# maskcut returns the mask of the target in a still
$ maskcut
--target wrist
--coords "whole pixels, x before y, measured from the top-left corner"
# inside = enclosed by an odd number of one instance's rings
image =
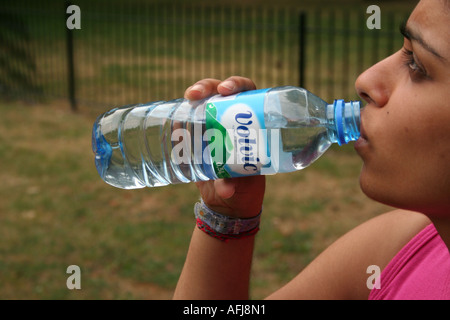
[[[255,235],[259,230],[261,211],[257,215],[250,218],[238,218],[225,215],[212,210],[206,205],[202,198],[201,202],[197,202],[194,209],[197,227],[209,235],[223,241],[227,241],[231,239],[240,239]]]
[[[201,196],[199,201],[209,209],[221,215],[229,217],[229,218],[248,219],[254,218],[260,214],[262,210],[262,203],[258,206],[254,205],[249,206],[246,202],[242,205],[232,202],[229,205],[226,199],[222,205],[212,205],[204,201]]]

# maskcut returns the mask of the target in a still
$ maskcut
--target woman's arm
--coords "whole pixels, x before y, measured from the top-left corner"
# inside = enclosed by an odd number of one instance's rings
[[[185,264],[183,269],[174,294],[174,299],[248,299],[250,273],[254,243],[254,235],[240,239],[231,239],[227,242],[219,240],[208,235],[196,227],[193,233]],[[265,176],[252,176],[250,177],[201,182],[197,182],[197,186],[205,203],[210,209],[227,216],[238,218],[248,218],[257,216],[261,211],[265,188]],[[253,82],[247,78],[237,77],[231,77],[223,82],[213,79],[205,79],[198,82],[186,90],[185,98],[192,100],[202,99],[217,93],[228,95],[242,91],[255,89]]]
[[[254,236],[242,239],[225,242],[211,237],[199,229],[195,228],[192,237],[186,261],[175,291],[174,299],[249,299],[249,282],[254,242]]]
[[[270,299],[367,299],[370,291],[367,285],[367,279],[372,275],[367,273],[367,268],[372,265],[378,266],[382,271],[402,247],[419,232],[431,222],[427,217],[419,213],[402,210],[395,210],[372,219],[355,228],[340,238],[314,260],[291,281],[268,297]],[[210,237],[199,230],[195,230],[184,269],[177,287],[175,298],[186,299],[248,299],[248,290],[253,244],[253,238],[242,239],[235,242],[223,243]]]
[[[367,285],[367,281],[370,275],[366,272],[369,266],[377,266],[382,271],[401,248],[426,226],[431,222],[427,217],[420,213],[403,210],[395,210],[376,217],[358,226],[344,235],[327,248],[291,281],[268,297],[270,299],[367,299],[370,291]],[[381,287],[384,282],[381,278]]]

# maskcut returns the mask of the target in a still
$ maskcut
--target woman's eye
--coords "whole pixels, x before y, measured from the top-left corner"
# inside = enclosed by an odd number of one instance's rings
[[[427,74],[423,67],[416,61],[415,56],[413,52],[405,48],[402,49],[404,50],[402,50],[405,62],[405,64],[408,68],[411,75],[418,79],[427,77]]]
[[[418,71],[419,69],[418,65],[417,64],[413,58],[411,61],[409,61],[408,65],[411,70],[414,71]]]

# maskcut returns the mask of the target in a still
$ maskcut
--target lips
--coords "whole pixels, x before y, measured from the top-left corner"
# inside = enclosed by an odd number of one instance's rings
[[[354,147],[357,151],[360,149],[364,148],[363,147],[368,145],[369,141],[367,137],[363,123],[363,119],[361,117],[360,130],[360,135],[359,139],[355,142]]]
[[[368,140],[364,127],[362,122],[361,121],[360,130],[360,138],[365,139],[363,140]]]

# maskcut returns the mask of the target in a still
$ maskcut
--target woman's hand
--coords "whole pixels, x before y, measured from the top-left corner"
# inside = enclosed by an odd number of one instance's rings
[[[247,218],[256,216],[261,211],[265,188],[265,176],[248,176],[250,177],[223,179],[197,182],[196,184],[206,205],[211,209],[222,214],[242,218]],[[186,99],[193,100],[200,100],[218,93],[225,96],[244,91],[257,89],[255,85],[249,78],[234,76],[222,81],[215,79],[204,79],[199,81],[187,89],[184,95]]]

